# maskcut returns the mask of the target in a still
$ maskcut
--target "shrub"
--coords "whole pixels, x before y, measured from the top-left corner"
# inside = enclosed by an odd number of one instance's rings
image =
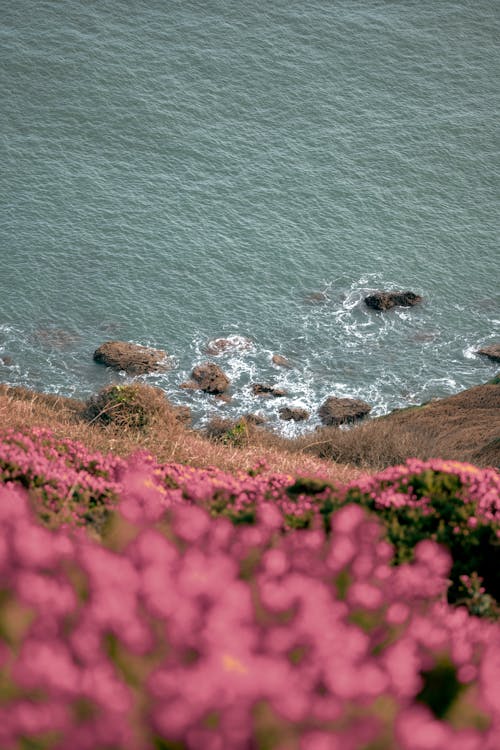
[[[225,519],[211,519],[205,510],[185,501],[173,505],[151,471],[151,463],[129,465],[119,508],[101,546],[81,535],[49,531],[36,525],[22,492],[11,488],[0,489],[0,520],[5,532],[0,545],[1,598],[0,603],[0,746],[6,750],[21,748],[95,750],[165,748],[180,750],[246,750],[251,747],[273,750],[442,750],[496,750],[500,727],[500,651],[497,626],[444,603],[450,557],[435,541],[420,541],[412,562],[390,567],[391,547],[381,539],[382,528],[357,505],[349,505],[334,513],[329,536],[320,529],[280,533],[281,517],[269,500],[261,503],[254,526],[233,526]],[[193,481],[194,497],[200,489]]]
[[[394,546],[393,564],[399,564],[411,560],[416,546],[423,540],[431,539],[447,547],[452,557],[451,580],[448,595],[450,603],[465,604],[474,613],[496,618],[500,599],[500,475],[493,470],[482,470],[467,464],[437,460],[425,462],[413,459],[401,466],[355,480],[345,487],[335,485],[321,477],[293,476],[269,471],[264,462],[257,463],[252,470],[233,475],[211,467],[204,469],[173,463],[158,464],[149,454],[138,454],[126,461],[113,456],[88,452],[81,444],[56,438],[47,430],[34,430],[30,436],[11,431],[0,444],[0,482],[19,484],[29,490],[42,521],[50,526],[66,523],[91,526],[97,532],[102,532],[119,495],[130,483],[129,477],[137,463],[147,469],[151,486],[161,488],[164,507],[182,503],[195,504],[207,510],[212,517],[224,517],[239,525],[255,524],[263,505],[278,514],[281,532],[322,528],[329,534],[333,512],[349,503],[356,503],[375,514],[384,526],[387,539]],[[147,489],[142,485],[138,490],[144,495]]]
[[[496,602],[500,601],[500,475],[493,470],[481,470],[474,466],[451,461],[434,460],[425,462],[414,459],[399,467],[393,467],[367,478],[350,483],[341,499],[343,503],[355,502],[375,512],[384,523],[388,540],[394,545],[396,563],[412,559],[415,546],[423,539],[431,539],[447,547],[452,557],[451,584],[447,594],[450,602],[471,600],[474,612],[478,613],[477,588],[468,590],[464,583],[464,575],[467,579],[472,574],[483,583],[486,596],[480,605],[491,615],[498,616],[500,611]],[[322,509],[325,515],[337,504],[326,502]]]
[[[170,404],[162,390],[142,383],[132,383],[123,385],[111,385],[102,389],[87,402],[85,416],[89,421],[105,424],[112,424],[120,428],[143,431],[154,423],[173,424],[179,421],[183,421],[185,417],[185,410],[178,409]]]

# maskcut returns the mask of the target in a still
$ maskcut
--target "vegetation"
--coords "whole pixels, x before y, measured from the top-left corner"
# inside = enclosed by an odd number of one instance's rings
[[[438,402],[347,430],[327,429],[297,441],[281,440],[247,418],[211,423],[203,435],[186,427],[185,414],[169,404],[161,391],[135,382],[104,389],[86,404],[16,388],[0,387],[0,518],[4,533],[0,541],[0,746],[6,750],[95,750],[226,750],[437,750],[452,746],[460,750],[496,750],[500,731],[500,704],[497,697],[500,678],[500,476],[496,470],[454,460],[407,457],[420,442],[420,454],[443,442],[446,424],[452,459],[476,452],[483,462],[499,448],[493,404],[499,389],[492,382],[454,404],[455,430],[448,407]],[[476,443],[465,446],[466,423]],[[344,457],[345,465],[331,462],[332,454]]]
[[[0,741],[2,748],[122,748],[215,748],[401,750],[455,746],[469,750],[494,750],[500,727],[500,706],[497,699],[500,657],[494,578],[482,582],[476,568],[497,551],[500,516],[500,477],[496,472],[452,462],[414,462],[341,486],[319,477],[300,477],[270,472],[264,461],[238,475],[172,463],[160,464],[144,452],[126,459],[89,453],[85,447],[41,429],[26,435],[10,431],[0,444],[0,517],[4,531],[0,552],[3,588],[0,600]],[[78,511],[98,506],[107,512],[102,525]],[[437,542],[452,540],[449,549]]]

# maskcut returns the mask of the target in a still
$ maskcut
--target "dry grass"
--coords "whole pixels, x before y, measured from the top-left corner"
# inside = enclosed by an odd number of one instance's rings
[[[294,475],[321,475],[330,481],[347,482],[360,474],[359,470],[351,466],[338,465],[330,461],[324,461],[312,455],[307,455],[282,449],[285,442],[261,430],[255,441],[241,446],[212,441],[187,426],[177,419],[169,420],[158,419],[139,429],[110,421],[104,425],[100,420],[88,421],[88,404],[68,398],[38,393],[23,388],[0,385],[0,423],[3,430],[12,428],[25,431],[35,427],[48,427],[59,437],[81,441],[90,451],[111,452],[124,457],[139,450],[148,451],[161,462],[178,462],[198,467],[215,466],[219,469],[232,472],[249,470],[263,457],[271,470]]]
[[[327,459],[352,464],[371,471],[400,463],[410,457],[425,459],[437,457],[474,463],[480,466],[500,466],[500,388],[497,384],[492,383],[472,388],[450,397],[434,401],[424,405],[396,411],[386,416],[367,421],[349,430],[334,428],[325,428],[295,441],[295,449]]]
[[[281,438],[244,418],[234,421],[220,420],[211,426],[207,436],[188,428],[183,421],[186,415],[170,405],[161,392],[147,386],[118,393],[131,405],[147,411],[147,418],[137,416],[137,408],[131,423],[127,423],[127,414],[122,412],[119,418],[101,419],[102,413],[117,416],[123,404],[105,399],[94,398],[92,407],[76,400],[0,385],[0,417],[3,428],[28,429],[35,426],[48,427],[58,436],[80,441],[90,450],[126,456],[138,450],[148,451],[161,462],[172,461],[200,467],[213,466],[232,472],[251,469],[263,457],[271,469],[294,475],[306,474],[323,476],[331,481],[346,482],[367,471],[374,471],[400,463],[410,457],[425,459],[436,457],[465,461],[484,466],[500,466],[500,386],[492,382],[425,405],[397,411],[385,417],[368,420],[348,430],[331,427],[321,429],[295,440]]]

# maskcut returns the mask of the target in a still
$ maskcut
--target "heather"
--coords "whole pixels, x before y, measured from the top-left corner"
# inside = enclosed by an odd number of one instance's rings
[[[263,460],[248,471],[231,474],[211,467],[202,470],[177,463],[160,463],[144,451],[126,459],[89,452],[83,446],[40,429],[29,434],[10,432],[0,444],[0,517],[4,534],[0,540],[0,746],[6,750],[21,748],[239,750],[437,750],[454,745],[458,750],[495,749],[500,728],[500,635],[495,616],[495,577],[486,575],[498,565],[500,482],[497,472],[455,462],[417,460],[338,486],[320,476],[296,476],[271,472]],[[85,516],[84,508],[100,508],[99,516]]]
[[[376,514],[392,547],[394,564],[412,560],[416,545],[423,539],[430,539],[447,547],[452,559],[451,578],[448,594],[449,602],[463,602],[477,614],[496,615],[500,592],[500,475],[493,469],[480,469],[472,465],[451,461],[410,459],[405,464],[358,478],[346,484],[335,483],[322,476],[296,476],[271,471],[264,459],[256,462],[250,470],[229,473],[214,467],[199,468],[175,462],[162,463],[143,450],[126,459],[110,454],[89,451],[84,445],[71,440],[58,438],[48,429],[39,428],[27,433],[8,431],[0,442],[0,475],[2,482],[19,484],[28,490],[39,518],[47,526],[83,526],[98,536],[103,533],[122,494],[129,489],[129,476],[139,468],[148,474],[151,486],[160,491],[166,506],[182,503],[196,504],[208,511],[211,517],[225,516],[235,525],[256,524],[261,503],[271,503],[280,514],[283,531],[321,528],[329,535],[332,514],[346,504],[355,503]]]

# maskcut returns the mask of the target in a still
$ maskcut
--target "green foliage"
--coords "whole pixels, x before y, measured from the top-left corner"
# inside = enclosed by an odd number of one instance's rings
[[[443,719],[456,700],[460,693],[465,687],[458,681],[457,676],[456,667],[449,658],[444,657],[434,665],[432,669],[422,672],[421,676],[423,680],[423,688],[415,699],[429,708],[437,719]]]
[[[293,529],[305,529],[310,528],[314,515],[313,510],[299,515],[291,514],[285,514],[285,520],[288,528]]]
[[[497,618],[500,611],[497,603],[500,599],[500,541],[497,534],[498,525],[478,516],[475,502],[466,500],[467,493],[458,474],[428,468],[421,472],[406,476],[396,484],[390,481],[383,482],[380,491],[393,490],[407,497],[410,501],[400,505],[391,503],[385,505],[380,503],[380,493],[365,493],[357,487],[351,487],[342,499],[333,494],[321,501],[319,509],[326,529],[330,528],[332,515],[336,509],[346,504],[354,502],[373,512],[383,521],[386,531],[386,538],[394,548],[393,564],[400,564],[412,560],[415,546],[422,540],[431,539],[449,549],[452,559],[451,582],[448,592],[448,600],[452,603],[465,604],[471,613]],[[460,577],[475,575],[482,581],[482,592],[477,587],[466,591]]]
[[[332,483],[321,479],[308,477],[297,477],[295,483],[287,488],[286,491],[287,495],[292,499],[296,499],[300,494],[314,496],[334,487]]]
[[[248,425],[245,419],[241,419],[229,429],[227,431],[222,437],[221,440],[224,444],[229,445],[240,446],[244,444],[246,439],[248,436]]]

